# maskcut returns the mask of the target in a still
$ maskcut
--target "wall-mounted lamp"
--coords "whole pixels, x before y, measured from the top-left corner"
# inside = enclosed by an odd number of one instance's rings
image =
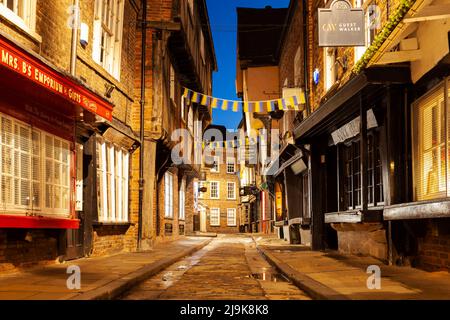
[[[105,86],[106,90],[105,95],[107,98],[111,98],[112,96],[113,91],[117,88],[116,87],[115,85],[112,85],[108,83],[106,83]]]
[[[315,85],[319,85],[318,84],[320,80],[320,72],[318,68],[316,68],[313,73],[313,80]]]
[[[348,59],[346,55],[345,55],[342,57],[337,58],[336,62],[341,66],[344,72],[348,69]]]

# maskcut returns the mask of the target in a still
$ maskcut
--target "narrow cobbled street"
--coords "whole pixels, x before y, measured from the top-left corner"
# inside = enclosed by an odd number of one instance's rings
[[[233,299],[244,300],[287,299],[306,300],[310,298],[281,275],[276,272],[257,250],[251,237],[238,235],[228,236],[223,235],[215,239],[208,245],[193,255],[178,262],[139,285],[126,294],[121,298],[127,300],[154,300],[158,299],[169,300],[212,300],[216,299],[221,300]]]

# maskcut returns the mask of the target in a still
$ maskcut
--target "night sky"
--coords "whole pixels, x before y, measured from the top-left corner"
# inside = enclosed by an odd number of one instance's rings
[[[268,5],[277,8],[288,7],[290,0],[207,0],[207,2],[213,36],[219,71],[213,75],[213,94],[215,97],[233,100],[239,100],[236,95],[235,85],[236,69],[237,20],[236,7],[263,8]],[[242,117],[242,112],[223,111],[215,109],[213,113],[213,124],[224,125],[229,129],[236,129]]]

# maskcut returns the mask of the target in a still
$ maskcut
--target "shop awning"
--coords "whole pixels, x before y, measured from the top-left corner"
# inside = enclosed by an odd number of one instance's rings
[[[388,66],[384,67],[375,67],[367,69],[347,82],[346,84],[327,100],[323,102],[319,108],[297,126],[294,131],[295,140],[312,137],[332,122],[333,117],[343,117],[338,111],[342,111],[343,106],[353,98],[356,98],[359,93],[366,89],[372,89],[369,87],[374,87],[386,84],[402,84],[411,82],[409,68],[406,66]],[[351,116],[346,110],[343,116]]]
[[[0,228],[32,229],[78,229],[80,224],[80,220],[76,219],[56,218],[33,216],[27,216],[5,215],[0,215]]]
[[[59,70],[48,62],[43,60],[33,53],[27,51],[3,36],[0,36],[0,69],[5,68],[11,71],[19,77],[28,80],[41,88],[66,100],[70,103],[81,107],[111,122],[113,108],[112,104],[99,96],[69,75]]]

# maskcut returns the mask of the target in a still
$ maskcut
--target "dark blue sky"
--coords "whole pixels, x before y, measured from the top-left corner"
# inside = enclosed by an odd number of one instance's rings
[[[267,4],[275,8],[287,7],[290,0],[207,0],[210,19],[219,71],[213,75],[213,94],[215,97],[233,100],[238,100],[235,90],[236,62],[237,24],[236,7],[264,8]],[[229,129],[236,129],[242,117],[242,112],[237,113],[230,111],[225,112],[217,109],[213,111],[213,124],[225,125]]]

